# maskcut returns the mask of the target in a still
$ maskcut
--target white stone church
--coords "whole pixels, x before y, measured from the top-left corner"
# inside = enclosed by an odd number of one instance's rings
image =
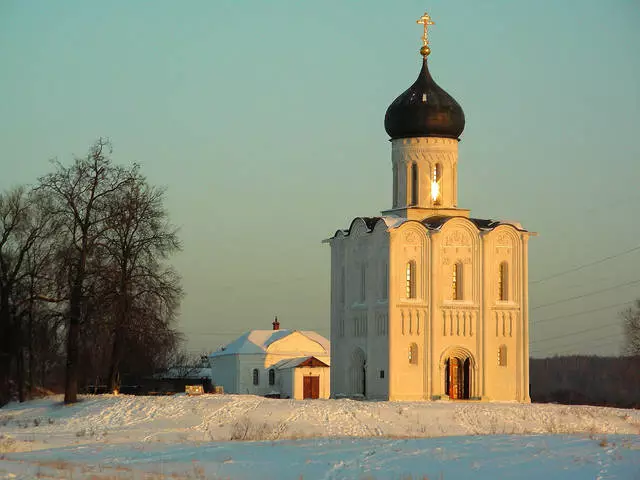
[[[528,261],[528,238],[533,235],[517,223],[472,218],[469,210],[457,207],[458,144],[465,125],[464,113],[459,104],[433,80],[428,67],[429,43],[427,35],[431,19],[426,13],[418,22],[424,25],[421,69],[416,81],[388,107],[385,118],[385,129],[390,138],[393,188],[392,206],[377,217],[355,217],[347,230],[339,230],[328,241],[331,247],[331,392],[333,397],[346,396],[375,399],[406,400],[466,399],[529,402]]]

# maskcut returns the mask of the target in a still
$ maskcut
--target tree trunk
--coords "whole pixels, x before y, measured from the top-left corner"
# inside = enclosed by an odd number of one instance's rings
[[[111,361],[109,373],[109,389],[112,394],[117,388],[119,391],[119,367],[122,355],[122,343],[124,339],[122,332],[128,318],[129,311],[127,274],[128,268],[128,264],[126,259],[121,265],[119,284],[120,296],[118,303],[118,309],[116,315],[116,322],[114,334]]]
[[[29,308],[27,329],[27,345],[28,351],[27,355],[28,367],[27,371],[28,373],[27,381],[28,387],[28,397],[29,399],[33,398],[34,390],[33,381],[34,377],[33,373],[34,367],[33,337],[34,336],[33,327],[33,300],[31,300]]]
[[[82,293],[82,281],[77,279],[72,289],[70,305],[69,326],[67,344],[67,353],[64,404],[77,403],[78,379],[79,343],[80,324]]]
[[[23,344],[21,342],[16,355],[17,388],[18,386],[18,397],[20,404],[26,400],[25,391],[25,375],[24,354],[24,350],[21,345]]]
[[[0,289],[0,407],[9,402],[11,398],[10,391],[12,348],[12,341],[13,333],[10,319],[8,295],[5,289]]]
[[[108,382],[108,387],[110,392],[114,393],[116,389],[119,389],[119,375],[120,353],[120,339],[119,328],[116,328],[114,335],[110,365],[109,371]]]

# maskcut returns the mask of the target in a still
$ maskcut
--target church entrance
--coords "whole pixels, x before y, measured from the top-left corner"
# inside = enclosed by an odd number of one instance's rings
[[[469,399],[470,391],[470,362],[469,358],[463,359],[454,356],[450,356],[445,362],[445,391],[448,395],[450,399]]]

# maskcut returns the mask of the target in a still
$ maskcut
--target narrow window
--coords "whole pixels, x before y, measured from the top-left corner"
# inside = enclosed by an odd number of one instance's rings
[[[418,349],[417,344],[413,343],[409,346],[408,355],[408,359],[410,364],[414,364],[414,365],[418,363]]]
[[[458,262],[453,266],[452,275],[452,300],[462,300],[462,271],[463,267],[462,263]]]
[[[345,275],[345,268],[344,265],[341,269],[340,286],[339,295],[340,305],[344,305],[345,301],[345,292],[346,288]]]
[[[501,366],[507,366],[507,349],[506,345],[501,345],[498,349],[498,365]]]
[[[361,272],[360,293],[360,303],[364,303],[366,299],[366,268],[365,264],[361,264]]]
[[[395,209],[398,205],[398,169],[397,164],[394,163],[393,168],[393,198],[392,205]]]
[[[416,268],[415,263],[413,260],[406,263],[406,298],[411,299],[416,297],[416,289],[415,272]]]
[[[499,300],[504,301],[508,301],[508,266],[506,262],[502,262],[499,267],[498,288]]]
[[[411,197],[410,205],[415,206],[418,202],[418,167],[416,163],[412,163],[411,168]]]
[[[275,384],[275,371],[274,369],[270,369],[269,372],[269,378],[268,376],[269,384],[271,386]]]
[[[385,374],[384,370],[380,370],[379,373],[379,377],[380,379],[384,379],[385,378]]]
[[[253,372],[253,385],[259,385],[259,373],[258,369],[254,369]]]
[[[388,297],[388,264],[384,261],[382,265],[382,270],[381,287],[380,298],[385,301]]]
[[[431,194],[433,205],[441,205],[441,186],[442,168],[440,163],[437,163],[433,168],[432,172],[431,187]]]

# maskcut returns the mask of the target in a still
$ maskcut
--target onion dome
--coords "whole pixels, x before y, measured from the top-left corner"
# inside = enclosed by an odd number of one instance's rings
[[[392,139],[418,137],[442,137],[458,139],[464,130],[465,122],[464,112],[459,104],[443,89],[435,83],[428,69],[427,56],[424,54],[422,68],[416,81],[406,91],[396,98],[386,111],[385,120],[385,130]]]
[[[427,57],[431,52],[429,45],[428,30],[434,23],[427,12],[416,21],[424,27],[422,39],[423,44],[420,50],[423,60],[422,68],[416,81],[388,107],[385,117],[385,128],[391,139],[418,137],[442,137],[458,139],[464,129],[465,123],[464,113],[460,105],[443,89],[435,83],[428,69]]]

